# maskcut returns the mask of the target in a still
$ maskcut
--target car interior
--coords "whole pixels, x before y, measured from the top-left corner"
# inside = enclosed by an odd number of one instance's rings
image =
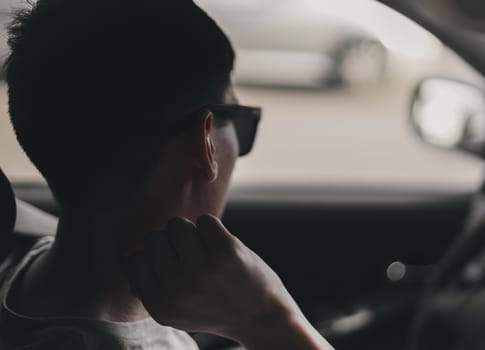
[[[365,185],[355,186],[330,184],[314,186],[310,183],[287,184],[270,182],[263,184],[244,184],[232,187],[223,221],[228,228],[260,256],[276,271],[309,319],[336,349],[404,349],[409,343],[410,333],[425,322],[420,317],[431,305],[430,298],[451,284],[469,261],[474,259],[485,242],[485,235],[481,234],[485,218],[485,207],[480,186],[459,190],[455,188]],[[428,30],[481,74],[485,74],[485,10],[479,1],[459,1],[381,0],[385,5],[399,12]],[[41,182],[10,182],[0,171],[0,261],[15,247],[28,247],[36,237],[55,234],[59,209],[47,185]],[[230,341],[207,334],[193,334],[202,350],[227,349],[235,345]],[[480,162],[485,150],[485,142],[474,141],[472,146],[459,141],[444,145],[456,152],[467,152]],[[469,325],[483,324],[478,314],[470,312]],[[470,336],[470,349],[480,348],[474,334]],[[480,310],[481,298],[477,297],[473,310]],[[469,130],[461,129],[460,138],[470,134]],[[469,19],[470,7],[474,9],[473,18]],[[484,90],[479,86],[474,86],[482,95]],[[423,129],[419,135],[425,139]],[[432,144],[434,140],[423,140]]]

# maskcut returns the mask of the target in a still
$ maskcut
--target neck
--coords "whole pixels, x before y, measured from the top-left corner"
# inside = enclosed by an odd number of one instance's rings
[[[62,208],[56,240],[52,248],[30,267],[21,282],[20,296],[22,308],[18,308],[19,312],[32,316],[43,317],[76,317],[126,322],[144,319],[148,314],[139,300],[132,294],[129,284],[119,262],[119,257],[142,246],[144,234],[163,229],[168,220],[177,216],[193,217],[190,212],[192,192],[190,183],[177,184],[162,188],[146,186],[150,189],[140,194],[138,200],[127,200],[81,211]]]
[[[112,215],[105,215],[103,222],[92,216],[86,215],[79,220],[72,216],[61,216],[55,243],[49,251],[36,261],[27,272],[24,279],[21,297],[24,310],[19,311],[36,317],[77,317],[127,322],[145,319],[148,315],[142,304],[132,293],[119,263],[119,256],[136,245],[148,228],[137,223],[141,221],[133,219],[119,213],[112,220],[106,219]],[[151,230],[161,228],[153,225]]]

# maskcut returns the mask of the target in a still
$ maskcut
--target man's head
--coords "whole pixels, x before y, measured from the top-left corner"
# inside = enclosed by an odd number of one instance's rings
[[[9,41],[12,51],[7,67],[10,115],[19,141],[27,154],[46,179],[62,206],[74,208],[127,199],[148,191],[156,192],[159,183],[166,184],[162,190],[192,191],[198,198],[210,192],[216,199],[201,209],[218,214],[238,152],[234,126],[220,120],[201,106],[235,102],[230,87],[230,75],[233,67],[234,55],[230,42],[215,22],[189,0],[158,1],[153,0],[38,0],[33,8],[19,12],[11,24]],[[173,127],[186,119],[190,120],[190,126],[175,134]]]

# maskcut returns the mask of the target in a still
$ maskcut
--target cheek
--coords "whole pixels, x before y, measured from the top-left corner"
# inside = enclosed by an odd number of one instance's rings
[[[219,165],[219,172],[222,177],[226,177],[231,174],[238,156],[239,152],[239,147],[235,130],[232,124],[220,130],[215,141],[216,149],[216,159]]]
[[[221,216],[224,210],[226,199],[226,197],[230,182],[232,173],[238,156],[239,150],[236,134],[235,134],[233,126],[229,127],[229,126],[220,131],[218,137],[214,140],[216,148],[216,160],[218,164],[218,176],[216,181],[211,184],[210,192],[211,196],[206,196],[205,198],[209,197],[213,199],[212,204],[214,206],[212,213],[217,216]]]

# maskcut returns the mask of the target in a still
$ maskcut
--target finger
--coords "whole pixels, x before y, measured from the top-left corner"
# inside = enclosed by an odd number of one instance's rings
[[[124,264],[127,275],[133,294],[139,298],[144,304],[153,306],[159,298],[160,291],[155,277],[151,271],[150,267],[147,264],[143,252],[138,252],[131,256],[124,258]]]
[[[169,234],[170,240],[180,260],[181,264],[195,272],[204,264],[206,263],[207,257],[206,249],[195,228],[194,224],[185,218],[175,218],[168,223],[166,229]]]
[[[173,284],[179,273],[180,266],[177,254],[171,243],[167,231],[162,231],[160,232],[155,232],[148,234],[145,238],[145,248],[146,258],[153,272],[156,276],[159,282],[162,287]]]
[[[215,255],[231,251],[237,243],[238,241],[223,225],[221,221],[217,218],[213,216],[209,215],[202,215],[197,221],[197,229],[206,246],[208,250],[211,255]]]

